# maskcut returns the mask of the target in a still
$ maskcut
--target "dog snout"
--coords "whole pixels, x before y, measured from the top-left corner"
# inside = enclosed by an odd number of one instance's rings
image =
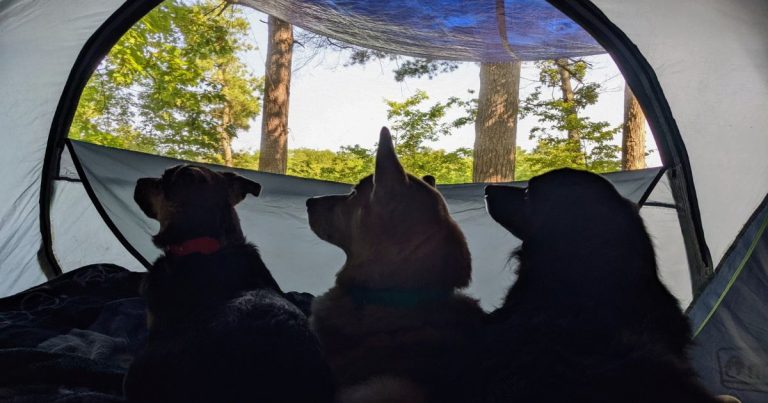
[[[328,212],[335,209],[343,203],[347,199],[348,195],[327,195],[323,196],[318,196],[307,199],[306,204],[309,211],[315,210],[318,212]]]
[[[486,208],[491,217],[511,232],[516,237],[523,240],[527,231],[528,221],[528,213],[526,205],[526,188],[500,185],[489,185],[485,187],[486,201]]]
[[[155,219],[157,218],[157,212],[156,212],[152,202],[153,196],[158,193],[160,186],[160,179],[154,178],[139,178],[137,181],[134,191],[134,200],[145,214],[149,217]]]

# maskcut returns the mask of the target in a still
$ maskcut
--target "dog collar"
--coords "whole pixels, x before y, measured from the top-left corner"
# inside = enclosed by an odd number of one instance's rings
[[[196,253],[207,255],[219,251],[221,244],[217,239],[209,237],[201,237],[188,240],[178,244],[171,245],[166,248],[166,253],[175,256],[184,256]]]
[[[349,296],[359,305],[374,305],[406,308],[413,307],[426,303],[432,303],[441,301],[449,298],[454,295],[454,291],[450,289],[412,288],[382,288],[356,287],[348,287],[346,290]]]

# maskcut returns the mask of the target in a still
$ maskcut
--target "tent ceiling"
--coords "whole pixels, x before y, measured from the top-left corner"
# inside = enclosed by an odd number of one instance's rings
[[[241,0],[237,2],[283,19],[310,31],[356,45],[386,52],[433,59],[471,61],[499,62],[514,60],[536,60],[570,56],[581,56],[605,53],[604,49],[583,29],[545,0],[423,0],[419,1],[405,0],[326,0],[312,1],[290,0]]]

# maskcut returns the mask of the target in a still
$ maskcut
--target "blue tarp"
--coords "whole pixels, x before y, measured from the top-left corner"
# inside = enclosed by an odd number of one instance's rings
[[[534,60],[592,55],[606,52],[587,32],[545,0],[387,0],[269,0],[251,1],[247,0],[242,2],[310,31],[355,45],[397,54],[443,60],[498,62],[514,60]]]

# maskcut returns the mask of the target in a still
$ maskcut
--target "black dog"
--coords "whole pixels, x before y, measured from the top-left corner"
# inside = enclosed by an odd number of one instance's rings
[[[143,178],[138,180],[134,198],[146,215],[160,222],[160,231],[152,240],[166,253],[155,262],[145,280],[142,291],[148,306],[149,339],[145,351],[137,356],[126,377],[125,388],[128,400],[138,402],[247,402],[279,403],[331,402],[334,394],[330,371],[308,326],[306,316],[287,300],[263,262],[256,247],[245,241],[234,206],[250,194],[257,196],[260,192],[260,185],[236,174],[215,172],[202,167],[185,165],[168,169],[161,178]]]
[[[685,354],[691,338],[689,326],[675,299],[658,278],[653,246],[635,205],[621,196],[608,181],[595,174],[563,168],[532,179],[527,189],[504,186],[487,186],[486,191],[487,208],[491,216],[524,243],[516,253],[520,263],[517,282],[511,287],[502,307],[492,314],[485,335],[473,353],[478,370],[468,383],[471,394],[463,400],[475,402],[604,402],[645,403],[716,402],[699,384]]]

